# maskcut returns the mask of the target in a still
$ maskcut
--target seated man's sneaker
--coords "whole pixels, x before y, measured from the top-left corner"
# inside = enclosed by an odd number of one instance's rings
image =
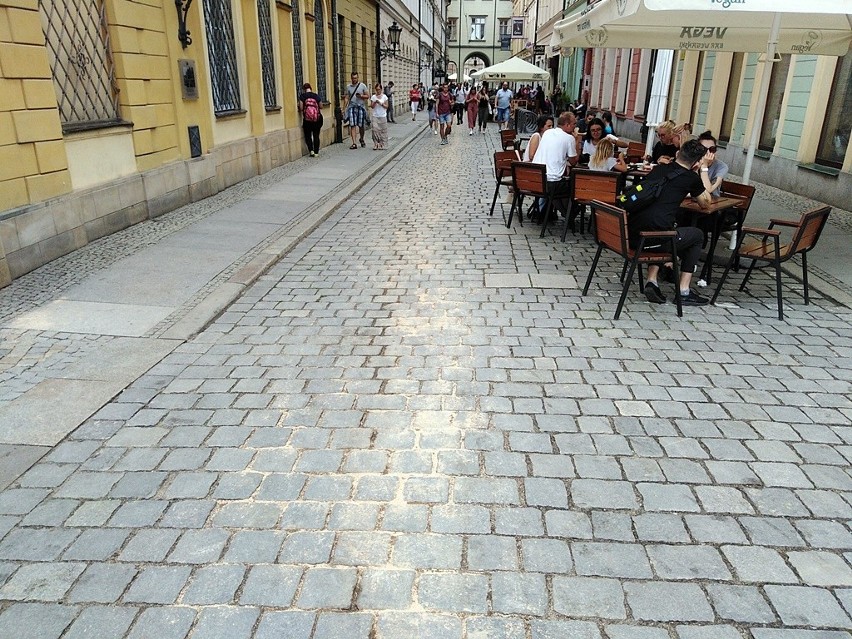
[[[647,282],[644,288],[644,293],[646,297],[651,303],[662,304],[666,302],[666,298],[663,294],[658,286],[652,282]]]
[[[687,306],[701,306],[709,304],[709,298],[698,294],[698,293],[693,290],[690,290],[688,295],[681,295],[681,301],[682,305]]]

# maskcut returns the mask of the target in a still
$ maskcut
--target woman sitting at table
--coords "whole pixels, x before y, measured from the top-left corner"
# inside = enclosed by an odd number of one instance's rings
[[[523,162],[530,162],[535,157],[535,153],[539,145],[541,139],[541,135],[547,130],[553,128],[554,121],[552,116],[546,115],[538,117],[536,131],[532,135],[523,154]]]
[[[699,135],[698,139],[707,150],[706,156],[708,168],[708,175],[711,185],[710,192],[712,196],[719,196],[722,182],[725,178],[729,170],[727,164],[716,158],[717,141],[709,130]]]
[[[605,122],[599,118],[595,118],[589,124],[583,140],[579,163],[588,164],[590,158],[594,155],[599,141],[605,138],[617,146],[624,147],[628,146],[627,142],[619,140],[615,135],[605,136]]]
[[[613,170],[623,172],[627,171],[628,167],[625,161],[623,153],[618,153],[617,157],[614,156],[615,150],[615,146],[611,140],[603,138],[597,144],[594,154],[590,157],[588,165],[590,170],[601,171],[609,171]]]

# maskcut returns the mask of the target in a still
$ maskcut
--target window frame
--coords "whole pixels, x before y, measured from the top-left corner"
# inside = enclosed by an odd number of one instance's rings
[[[838,58],[832,83],[831,91],[827,102],[825,115],[815,156],[814,163],[818,165],[841,169],[849,149],[852,112],[852,79],[850,75],[852,71],[852,54],[848,53],[845,56]],[[825,157],[820,157],[821,150],[829,143],[826,137],[829,132],[829,128],[834,122],[838,125],[831,135],[835,137],[843,124],[846,124],[846,147],[839,160],[829,159]],[[831,114],[835,106],[835,100],[841,95],[837,84],[842,80],[846,81],[845,93],[842,105],[838,110],[836,121]],[[843,113],[847,114],[845,119]]]
[[[765,107],[760,130],[760,137],[758,141],[758,150],[772,153],[778,141],[779,128],[770,133],[767,126],[772,117],[777,117],[777,123],[780,127],[787,80],[792,67],[791,62],[792,56],[788,54],[781,54],[781,61],[773,63]],[[777,95],[781,99],[771,102],[773,94]],[[776,90],[778,82],[782,83],[780,90]],[[782,78],[780,69],[784,69]],[[777,101],[777,112],[775,105]],[[770,138],[772,143],[768,144]]]
[[[487,21],[487,15],[471,15],[470,18],[471,22],[470,23],[469,42],[482,42],[486,41]],[[480,25],[481,24],[481,38],[474,38],[474,32],[476,27]],[[480,19],[482,23],[478,22]]]

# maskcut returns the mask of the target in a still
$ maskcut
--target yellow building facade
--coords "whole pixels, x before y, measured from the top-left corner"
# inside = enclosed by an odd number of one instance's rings
[[[323,145],[333,142],[335,91],[332,0],[194,0],[186,11],[187,46],[178,39],[180,18],[173,1],[147,0],[0,0],[0,285],[104,235],[200,199],[306,154],[296,99],[302,82],[310,82],[323,99]],[[357,22],[355,55],[372,62],[368,25],[376,23],[374,4],[371,15],[367,2],[349,2],[347,18]]]

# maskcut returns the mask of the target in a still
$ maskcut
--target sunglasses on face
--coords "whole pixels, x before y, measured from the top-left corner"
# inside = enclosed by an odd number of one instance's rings
[[[706,153],[716,153],[717,149],[717,146],[713,145],[715,146],[706,147]]]

